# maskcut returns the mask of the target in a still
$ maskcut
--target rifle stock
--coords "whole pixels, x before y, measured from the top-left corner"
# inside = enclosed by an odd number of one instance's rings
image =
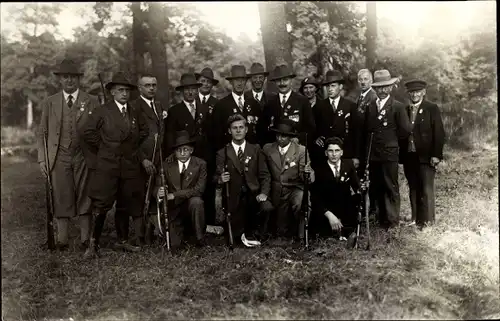
[[[309,217],[310,213],[309,208],[309,173],[304,172],[304,187],[302,204],[303,208],[304,216],[304,230],[305,248],[308,249],[309,247]],[[305,163],[307,167],[308,159],[308,140],[307,133],[305,133]]]
[[[165,239],[167,250],[169,251],[171,250],[170,241],[169,222],[168,215],[167,196],[168,192],[166,182],[164,170],[163,165],[163,160],[161,148],[159,149],[160,159],[160,175],[161,185],[164,190],[164,196],[161,202],[162,206],[163,214],[161,216],[160,209],[158,209],[158,217],[159,223],[158,221],[160,232]],[[164,231],[161,231],[163,226]]]
[[[224,185],[226,197],[226,204],[225,208],[226,216],[226,222],[228,230],[228,244],[231,251],[234,243],[233,236],[231,222],[231,214],[229,208],[229,182],[226,182]],[[225,146],[224,149],[225,154],[224,157],[224,165],[223,172],[227,171],[228,167],[227,162],[228,155],[227,157],[227,146]]]
[[[46,176],[46,218],[47,240],[47,245],[49,250],[54,250],[55,248],[54,223],[53,225],[54,217],[53,190],[50,173],[50,168],[48,151],[47,134],[45,131],[43,138],[44,140],[44,152],[45,156]]]
[[[144,203],[143,212],[143,216],[145,220],[145,222],[147,222],[149,210],[150,200],[150,191],[154,174],[153,174],[149,176],[147,184],[146,193]],[[152,162],[154,163],[156,152],[157,145],[158,133],[156,133],[154,137],[154,147],[152,155]]]

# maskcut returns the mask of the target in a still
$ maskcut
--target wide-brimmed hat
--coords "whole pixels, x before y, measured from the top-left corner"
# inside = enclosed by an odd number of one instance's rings
[[[245,66],[241,65],[233,65],[231,68],[230,75],[227,77],[225,77],[226,80],[230,80],[239,78],[243,78],[248,79],[250,76],[246,73],[246,69]]]
[[[133,89],[138,88],[134,84],[129,81],[124,72],[119,71],[114,74],[111,81],[106,84],[105,89],[109,90],[115,85],[122,85],[127,86]]]
[[[181,146],[188,145],[194,145],[196,141],[195,139],[190,136],[188,131],[183,130],[181,131],[177,131],[175,134],[175,138],[173,146],[172,144],[172,149],[175,149]]]
[[[303,94],[303,90],[306,85],[310,84],[315,86],[317,92],[320,88],[320,84],[319,84],[314,76],[309,76],[311,77],[307,77],[302,80],[299,90],[299,92]]]
[[[271,76],[270,80],[272,81],[276,81],[285,78],[294,78],[297,76],[296,75],[291,68],[287,65],[283,64],[284,65],[279,65],[275,67],[275,68],[271,74]]]
[[[212,81],[214,86],[218,84],[219,82],[219,80],[215,79],[214,76],[213,70],[210,68],[206,67],[199,73],[195,73],[196,78],[198,81],[201,76],[202,76]]]
[[[250,74],[249,72],[248,76],[258,75],[262,75],[267,76],[269,75],[269,72],[265,71],[265,70],[262,64],[258,63],[252,63],[251,67],[250,68]]]
[[[414,79],[405,83],[406,90],[409,92],[423,89],[427,87],[427,83],[425,81],[416,79]]]
[[[59,66],[58,70],[54,71],[53,74],[58,75],[66,74],[82,76],[83,74],[84,73],[80,72],[78,67],[74,61],[70,59],[63,59]]]
[[[181,84],[174,89],[178,90],[182,90],[183,88],[191,86],[200,87],[202,86],[202,84],[198,82],[196,77],[194,73],[185,73],[181,75],[180,83]]]
[[[385,69],[381,70],[378,70],[374,72],[373,77],[374,81],[371,86],[374,87],[388,86],[393,84],[397,82],[399,78],[395,77],[391,77],[391,75],[389,71]]]
[[[297,136],[298,134],[295,128],[295,124],[296,123],[291,120],[287,119],[283,119],[277,124],[273,127],[272,126],[271,131],[285,135],[292,136]]]
[[[334,70],[329,70],[326,74],[325,79],[322,84],[323,87],[332,83],[338,83],[342,84],[346,81],[345,80],[341,72]]]

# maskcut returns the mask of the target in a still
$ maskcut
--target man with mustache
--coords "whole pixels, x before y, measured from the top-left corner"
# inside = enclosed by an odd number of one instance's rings
[[[58,70],[54,72],[60,83],[63,90],[41,102],[42,115],[37,139],[38,153],[38,160],[43,176],[51,175],[53,190],[54,216],[57,224],[57,248],[63,252],[69,248],[68,242],[69,220],[74,217],[78,216],[80,223],[80,249],[85,250],[89,242],[91,206],[91,201],[89,197],[89,182],[90,174],[95,165],[95,157],[90,146],[83,140],[82,132],[88,119],[99,107],[97,99],[80,89],[80,80],[82,75],[77,66],[72,60],[64,59],[61,63]],[[44,139],[46,139],[48,159],[46,159]],[[49,169],[47,173],[47,164]]]
[[[250,80],[252,88],[251,90],[245,92],[245,97],[248,101],[252,99],[259,103],[262,111],[268,100],[273,98],[276,95],[264,90],[264,85],[268,75],[269,75],[269,72],[265,71],[263,66],[259,63],[253,63],[250,68],[250,73],[247,75],[250,76]]]
[[[230,75],[226,78],[231,84],[232,88],[232,92],[217,103],[215,107],[213,128],[215,137],[214,141],[217,150],[219,150],[227,144],[231,138],[230,134],[227,130],[227,121],[229,117],[236,114],[240,114],[246,119],[248,130],[245,138],[249,143],[254,144],[261,143],[258,139],[257,125],[261,115],[261,109],[259,104],[253,99],[250,100],[245,98],[244,93],[248,79],[250,78],[246,73],[246,68],[242,65],[232,65]]]
[[[372,85],[377,95],[377,100],[371,103],[365,111],[365,124],[363,138],[364,146],[368,148],[369,137],[373,133],[373,138],[369,163],[370,171],[370,187],[369,191],[379,210],[379,225],[390,231],[399,226],[400,210],[400,200],[398,176],[399,146],[399,141],[406,139],[410,133],[410,122],[403,104],[393,98],[391,94],[394,85],[399,78],[392,78],[388,70],[377,70],[374,74],[375,81]]]
[[[299,143],[305,146],[305,137],[304,133],[308,133],[308,141],[309,147],[314,141],[315,123],[311,107],[307,98],[300,94],[292,90],[292,86],[293,80],[296,76],[292,69],[286,65],[278,65],[274,69],[270,80],[275,82],[278,88],[279,93],[276,97],[269,101],[263,111],[262,120],[259,125],[259,132],[261,144],[271,143],[275,141],[275,134],[270,129],[283,119],[291,119],[295,124],[295,128],[299,134]]]

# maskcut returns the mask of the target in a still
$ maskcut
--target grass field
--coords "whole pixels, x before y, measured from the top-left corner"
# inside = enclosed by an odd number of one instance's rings
[[[141,253],[125,254],[103,248],[101,260],[85,261],[73,246],[70,252],[50,254],[40,250],[38,246],[45,241],[44,225],[45,209],[43,183],[37,164],[14,158],[2,158],[1,222],[2,238],[2,320],[53,320],[57,319],[90,320],[243,319],[463,319],[500,318],[499,277],[498,164],[496,148],[476,151],[447,153],[437,176],[437,225],[420,231],[403,226],[395,239],[387,244],[385,233],[375,228],[372,232],[372,251],[347,251],[335,239],[313,244],[311,251],[306,252],[274,243],[267,244],[259,249],[237,249],[231,254],[221,245],[189,250],[176,257],[162,257],[154,248]],[[402,216],[409,216],[409,209],[406,184],[401,176]],[[115,237],[110,216],[106,224],[107,240]],[[77,228],[72,226],[73,241],[77,239]]]

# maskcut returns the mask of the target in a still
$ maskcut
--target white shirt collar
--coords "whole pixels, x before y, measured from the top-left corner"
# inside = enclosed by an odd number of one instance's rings
[[[335,165],[331,164],[327,159],[327,162],[329,166],[334,174],[334,175],[338,175],[339,174],[334,171],[338,169],[339,173],[340,171],[341,159],[339,159],[339,160]],[[337,168],[334,168],[335,167]]]
[[[210,94],[206,95],[204,95],[200,93],[199,94],[200,102],[204,102],[203,101],[204,96],[206,99],[206,101],[207,103],[210,97]]]
[[[184,163],[179,160],[178,161],[179,169],[179,173],[183,172],[182,171],[183,164],[185,164],[186,169],[186,171],[189,165],[190,161],[191,158],[190,158]]]
[[[340,95],[335,98],[334,99],[330,98],[329,97],[330,104],[334,105],[336,109],[338,108],[340,97]]]
[[[233,92],[235,91],[232,91],[232,95],[234,100],[237,106],[238,104],[239,98],[241,97],[242,104],[244,105],[245,103],[245,99],[243,94],[240,96],[239,96],[235,93]]]
[[[190,109],[190,108],[191,103],[196,110],[196,100],[194,100],[194,101],[190,103],[184,100],[183,101],[184,103],[188,109],[189,111]]]
[[[116,105],[117,105],[120,112],[122,111],[122,109],[127,107],[127,104],[122,104],[115,100],[114,101]]]
[[[383,108],[385,104],[388,100],[390,97],[390,95],[387,96],[387,97],[382,100],[378,99],[380,98],[376,99],[380,102],[380,105],[379,110]]]
[[[66,102],[68,101],[69,94],[70,95],[71,95],[73,99],[72,100],[74,103],[77,100],[79,92],[79,89],[78,89],[72,93],[71,94],[66,92],[63,89],[63,95]]]
[[[152,108],[151,104],[152,102],[152,100],[148,99],[141,95],[140,96],[148,105],[149,106]]]
[[[280,103],[280,105],[283,100],[283,97],[285,97],[285,100],[286,102],[289,98],[291,93],[291,89],[289,92],[285,94],[279,93]]]
[[[244,142],[240,145],[235,144],[232,140],[231,143],[235,151],[236,155],[238,154],[238,151],[241,146],[243,153],[245,152],[246,142],[246,140],[244,140]]]
[[[257,96],[259,101],[262,100],[263,92],[263,90],[259,92],[257,92],[252,89],[252,94],[254,99],[256,95]]]
[[[280,154],[284,154],[282,155],[286,154],[291,144],[291,142],[289,142],[289,144],[287,146],[283,147],[278,146],[278,151],[279,149]]]

